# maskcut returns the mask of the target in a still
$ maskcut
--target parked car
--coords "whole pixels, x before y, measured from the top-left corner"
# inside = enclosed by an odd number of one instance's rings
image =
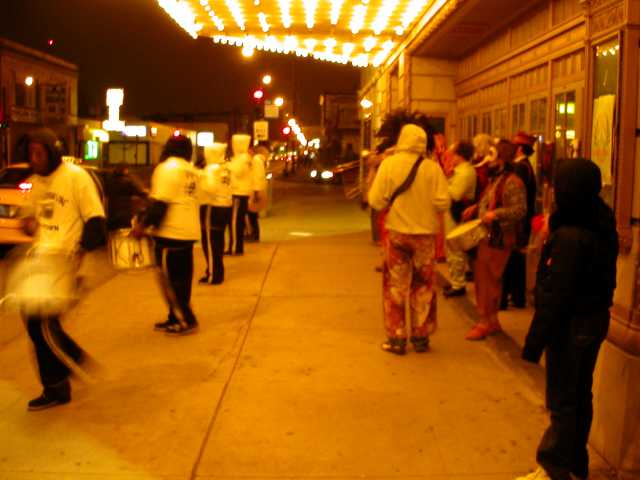
[[[29,164],[25,163],[11,165],[1,170],[0,171],[0,245],[12,245],[31,242],[31,238],[23,232],[19,215],[19,211],[32,187],[29,178],[32,174]]]
[[[324,165],[321,163],[317,162],[309,173],[310,177],[317,182],[326,183],[333,183],[342,184],[351,182],[357,177],[359,170],[360,162],[358,160],[353,161],[336,165]]]
[[[20,209],[25,203],[32,186],[30,179],[32,172],[28,163],[17,163],[0,170],[0,245],[6,250],[9,246],[31,242],[31,237],[23,232],[19,213]],[[88,165],[79,165],[89,173],[95,184],[101,200],[106,210],[107,206],[106,194],[104,186],[109,171]]]

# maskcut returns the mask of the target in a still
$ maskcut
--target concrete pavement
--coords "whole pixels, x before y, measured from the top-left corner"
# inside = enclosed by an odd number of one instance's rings
[[[518,361],[518,344],[509,335],[474,344],[462,339],[472,321],[473,311],[466,300],[439,301],[439,326],[429,353],[397,357],[379,350],[383,337],[379,274],[373,273],[380,256],[367,235],[368,219],[356,206],[343,200],[341,189],[331,186],[278,183],[272,216],[262,221],[264,243],[247,245],[245,257],[226,257],[227,280],[223,286],[194,286],[193,304],[202,326],[197,335],[174,338],[152,331],[152,324],[166,315],[151,273],[117,275],[93,291],[66,320],[67,329],[102,365],[89,384],[74,382],[73,403],[49,410],[27,413],[26,402],[40,392],[26,336],[20,332],[18,318],[5,312],[0,319],[17,333],[3,342],[0,354],[0,479],[305,479],[341,479],[508,480],[533,468],[535,448],[547,422],[543,404],[543,369]],[[196,279],[203,269],[203,259],[197,251]],[[594,466],[602,473],[603,463],[594,455]]]

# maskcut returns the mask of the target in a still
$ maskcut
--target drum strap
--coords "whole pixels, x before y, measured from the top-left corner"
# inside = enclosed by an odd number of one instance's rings
[[[404,181],[393,193],[389,201],[387,208],[390,209],[397,197],[401,194],[408,190],[414,181],[416,177],[418,169],[424,159],[424,155],[420,155],[412,167],[412,168],[407,177]]]

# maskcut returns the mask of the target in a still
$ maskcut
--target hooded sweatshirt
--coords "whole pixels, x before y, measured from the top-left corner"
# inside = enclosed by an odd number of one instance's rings
[[[551,215],[550,224],[551,234],[543,250],[538,268],[535,301],[536,312],[526,339],[523,357],[528,360],[537,362],[545,348],[562,348],[569,342],[578,347],[601,341],[606,337],[609,324],[609,309],[612,304],[616,280],[616,263],[618,252],[618,239],[613,212],[600,197],[601,181],[600,170],[592,161],[581,159],[563,160],[559,167],[554,185],[557,210]]]
[[[251,137],[245,134],[236,134],[232,136],[232,149],[233,155],[229,167],[231,174],[231,187],[233,195],[248,196],[252,193],[253,189],[252,162],[252,156],[248,153]]]
[[[221,143],[215,143],[211,146],[205,147],[204,152],[207,165],[202,172],[201,185],[201,198],[200,200],[202,204],[211,205],[219,207],[228,207],[232,206],[231,177],[229,166],[225,160],[225,156],[227,144]]]
[[[439,230],[438,213],[447,210],[450,204],[447,181],[438,163],[430,158],[423,161],[418,169],[415,179],[410,187],[396,198],[386,218],[386,227],[390,230],[407,234],[436,234]],[[382,210],[386,208],[394,192],[406,179],[419,156],[427,156],[426,149],[427,140],[425,131],[416,125],[408,124],[402,128],[393,154],[383,160],[378,170],[369,194],[369,203],[373,209]]]

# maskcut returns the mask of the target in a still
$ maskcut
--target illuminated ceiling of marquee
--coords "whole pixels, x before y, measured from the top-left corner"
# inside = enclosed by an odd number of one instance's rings
[[[215,43],[241,47],[247,56],[258,50],[292,54],[327,61],[353,65],[359,67],[380,66],[419,20],[423,25],[443,10],[449,10],[455,6],[458,0],[157,0],[160,6],[192,37],[211,37]]]

